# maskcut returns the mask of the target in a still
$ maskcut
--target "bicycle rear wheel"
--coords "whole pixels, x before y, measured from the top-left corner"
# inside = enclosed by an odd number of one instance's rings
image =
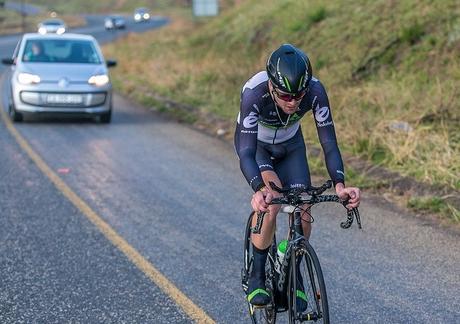
[[[292,253],[291,258],[291,263],[289,275],[288,293],[289,295],[289,309],[288,313],[289,319],[289,323],[298,323],[304,321],[315,321],[315,323],[320,323],[329,324],[329,314],[326,288],[320,264],[317,256],[314,250],[307,240],[303,247],[296,253]],[[296,301],[298,293],[298,290],[303,291],[307,300],[307,306],[305,310],[301,311],[297,309]],[[299,263],[299,271],[294,265]]]
[[[246,300],[248,305],[249,313],[254,324],[274,324],[276,320],[276,312],[274,300],[274,290],[275,286],[274,277],[274,258],[276,251],[273,244],[269,251],[269,255],[268,255],[265,269],[266,277],[266,289],[271,297],[271,302],[265,306],[261,307],[255,307]],[[244,292],[247,296],[249,274],[251,274],[253,262],[253,248],[251,240],[251,228],[252,218],[255,213],[252,213],[249,217],[246,227],[244,245],[244,263],[242,271],[242,283]]]

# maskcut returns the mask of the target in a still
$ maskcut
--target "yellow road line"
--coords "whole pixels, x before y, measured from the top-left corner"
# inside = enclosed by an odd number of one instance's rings
[[[147,260],[134,248],[127,242],[108,224],[99,216],[76,194],[65,183],[44,161],[31,147],[13,125],[0,105],[0,111],[1,117],[7,128],[20,146],[39,168],[64,195],[104,234],[106,238],[120,250],[146,275],[181,307],[188,316],[198,323],[215,323],[215,321],[211,318],[200,308],[196,305]]]

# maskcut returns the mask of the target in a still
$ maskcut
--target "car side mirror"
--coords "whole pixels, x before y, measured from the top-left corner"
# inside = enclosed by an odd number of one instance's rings
[[[107,67],[115,67],[117,65],[117,61],[115,60],[107,60],[106,63]]]
[[[2,60],[2,64],[7,65],[14,65],[15,63],[14,59],[12,58],[3,58]]]

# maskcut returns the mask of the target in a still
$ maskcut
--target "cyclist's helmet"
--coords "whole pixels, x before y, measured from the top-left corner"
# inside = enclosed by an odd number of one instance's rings
[[[280,89],[281,91],[289,93],[298,93],[307,89],[312,76],[312,68],[307,55],[297,48],[290,44],[284,44],[273,52],[268,59],[266,67],[267,74],[274,86]]]

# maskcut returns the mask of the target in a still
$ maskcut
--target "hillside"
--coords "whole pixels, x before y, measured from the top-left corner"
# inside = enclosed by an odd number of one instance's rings
[[[225,6],[218,18],[194,19],[187,4],[191,1],[176,1],[173,9],[168,1],[143,2],[174,18],[170,26],[141,35],[131,35],[105,48],[106,55],[119,59],[119,67],[112,72],[118,90],[152,107],[165,109],[157,99],[159,95],[191,107],[187,118],[193,121],[204,114],[233,123],[238,112],[240,87],[254,73],[263,69],[268,53],[282,43],[289,42],[303,49],[310,56],[315,76],[325,84],[329,95],[341,148],[346,154],[353,155],[429,184],[445,186],[458,191],[460,187],[460,114],[458,86],[460,79],[460,7],[455,0],[436,1],[420,0],[394,1],[296,1],[292,0],[264,1],[247,0],[220,2]],[[129,10],[140,4],[135,1],[112,0],[85,5],[88,11]],[[303,122],[304,135],[309,144],[317,145],[316,132],[308,116]],[[360,182],[359,171],[348,168],[348,173],[353,176],[352,181]],[[445,205],[443,208],[460,220],[459,212]],[[84,0],[71,2],[81,9]],[[436,201],[428,200],[428,204],[436,204],[440,197],[435,197]],[[320,165],[319,161],[312,160],[313,165]]]

